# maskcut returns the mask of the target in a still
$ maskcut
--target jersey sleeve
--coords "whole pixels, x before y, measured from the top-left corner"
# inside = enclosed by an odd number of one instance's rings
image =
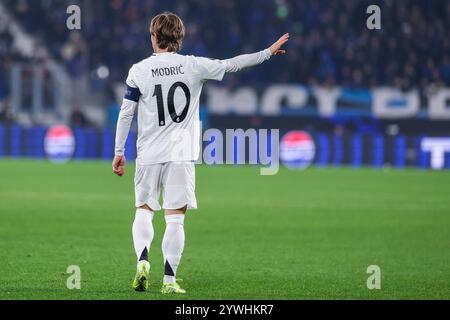
[[[115,148],[115,156],[123,156],[125,152],[125,145],[130,129],[131,125],[141,93],[135,81],[134,74],[134,65],[130,70],[127,78],[126,83],[127,88],[124,96],[119,115],[116,129]]]
[[[221,61],[224,62],[226,67],[226,72],[237,72],[250,67],[256,66],[270,59],[271,53],[269,49],[266,49],[255,53],[247,54],[240,55],[230,59],[225,60]]]
[[[194,67],[198,72],[202,80],[214,80],[221,81],[223,78],[225,73],[230,72],[237,72],[242,70],[248,68],[258,65],[270,59],[271,53],[269,49],[266,49],[261,51],[249,54],[240,55],[230,59],[222,60],[217,60],[201,57],[195,57],[195,63]]]
[[[226,71],[226,64],[221,60],[213,59],[202,57],[194,57],[194,66],[200,78],[205,81],[208,80],[212,80],[221,81],[223,78]]]
[[[136,82],[135,77],[135,66],[133,65],[129,72],[128,76],[126,80],[126,87],[127,85],[126,92],[124,98],[125,99],[136,103],[138,102],[141,95],[141,93]]]

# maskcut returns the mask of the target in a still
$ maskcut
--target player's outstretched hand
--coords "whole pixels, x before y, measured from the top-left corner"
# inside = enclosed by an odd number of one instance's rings
[[[286,33],[276,41],[273,45],[269,47],[269,49],[273,55],[285,54],[287,52],[284,50],[280,49],[289,39],[289,33]]]
[[[123,176],[125,173],[125,165],[126,163],[125,156],[115,156],[113,160],[112,165],[113,173],[119,176]]]

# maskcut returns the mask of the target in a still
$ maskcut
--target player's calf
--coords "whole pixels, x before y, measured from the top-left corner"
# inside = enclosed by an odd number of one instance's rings
[[[185,213],[188,207],[186,206],[182,208],[174,210],[166,210],[165,221],[166,219],[166,228],[162,244],[162,248],[164,259],[164,264],[165,270],[162,289],[161,290],[162,293],[185,293],[185,290],[180,288],[176,281],[176,272],[182,256],[185,240],[184,223]]]
[[[150,267],[150,263],[148,257],[150,248],[154,233],[152,221],[153,219],[153,211],[146,205],[136,209],[136,214],[132,229],[134,245],[138,261],[136,274],[133,283],[133,288],[137,291],[145,291],[148,287],[148,283]]]

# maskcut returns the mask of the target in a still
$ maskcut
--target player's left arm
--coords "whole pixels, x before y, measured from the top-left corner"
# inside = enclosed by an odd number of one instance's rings
[[[284,54],[287,52],[281,48],[289,39],[289,34],[287,33],[281,37],[273,44],[268,48],[259,52],[237,56],[233,58],[224,60],[222,61],[226,64],[225,71],[228,72],[237,72],[243,69],[258,65],[269,59],[273,55],[277,55]]]

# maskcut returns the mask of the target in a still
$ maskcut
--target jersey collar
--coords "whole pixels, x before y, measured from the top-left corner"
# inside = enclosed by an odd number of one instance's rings
[[[173,54],[176,52],[163,52],[161,53],[153,53],[152,56],[156,56],[169,54]]]

